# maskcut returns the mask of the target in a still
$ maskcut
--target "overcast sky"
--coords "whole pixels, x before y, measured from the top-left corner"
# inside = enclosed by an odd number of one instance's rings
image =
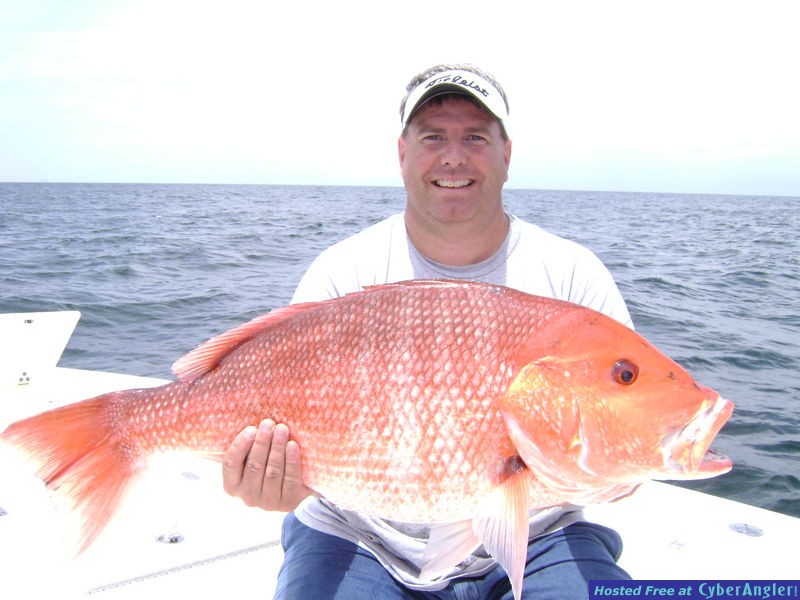
[[[513,145],[510,186],[520,188],[800,195],[800,17],[795,0],[634,0],[470,1],[401,0],[397,2],[237,0],[0,0],[0,181],[62,181],[401,185],[397,163],[398,107],[406,82],[422,69],[440,62],[472,62],[495,74],[509,94]]]

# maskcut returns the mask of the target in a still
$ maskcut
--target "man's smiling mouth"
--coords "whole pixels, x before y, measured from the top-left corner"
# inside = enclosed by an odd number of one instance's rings
[[[474,182],[470,179],[454,180],[444,180],[440,179],[434,181],[435,185],[439,187],[450,188],[459,188],[466,187],[472,184]]]

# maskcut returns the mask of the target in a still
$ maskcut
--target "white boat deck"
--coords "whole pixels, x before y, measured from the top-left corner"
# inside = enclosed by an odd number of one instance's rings
[[[250,509],[223,493],[219,464],[183,455],[163,459],[141,479],[105,532],[84,554],[73,558],[74,534],[67,514],[15,454],[5,451],[0,454],[0,598],[40,598],[52,593],[57,598],[80,598],[90,595],[102,600],[171,598],[202,595],[271,597],[282,556],[279,542],[282,514]],[[800,562],[795,551],[800,534],[800,520],[791,517],[661,483],[647,483],[631,497],[611,504],[587,508],[587,518],[616,528],[623,537],[625,549],[620,563],[637,579],[753,579],[786,580],[800,577]],[[21,417],[108,391],[161,384],[164,380],[54,367],[64,345],[56,352],[40,353],[22,377],[19,367],[0,372],[0,430]],[[8,339],[10,315],[0,315],[0,340]],[[16,360],[25,353],[17,343]]]

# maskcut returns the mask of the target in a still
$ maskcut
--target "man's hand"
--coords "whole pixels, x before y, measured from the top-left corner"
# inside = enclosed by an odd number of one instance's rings
[[[234,439],[225,454],[223,460],[223,485],[226,492],[232,496],[242,499],[246,505],[274,511],[293,511],[301,501],[313,492],[302,483],[300,452],[298,444],[289,438],[289,431],[285,424],[276,424],[271,420],[264,420],[258,427],[250,426],[241,431]]]

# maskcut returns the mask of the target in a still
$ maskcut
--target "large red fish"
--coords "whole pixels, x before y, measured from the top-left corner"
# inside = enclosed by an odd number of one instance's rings
[[[698,385],[684,370],[627,327],[588,308],[482,283],[418,281],[378,286],[337,299],[281,308],[206,342],[173,365],[178,380],[157,388],[116,392],[63,407],[11,424],[0,438],[24,450],[38,463],[38,476],[70,497],[85,517],[85,546],[90,543],[105,525],[126,487],[153,452],[182,449],[220,456],[238,431],[267,417],[287,424],[303,452],[305,484],[340,507],[407,522],[463,522],[467,534],[457,548],[433,538],[424,574],[433,575],[457,563],[482,543],[507,572],[518,599],[527,543],[529,510],[566,503],[581,504],[616,499],[647,479],[692,479],[716,476],[731,469],[728,458],[708,451],[711,441],[729,417],[734,406],[711,389]]]

